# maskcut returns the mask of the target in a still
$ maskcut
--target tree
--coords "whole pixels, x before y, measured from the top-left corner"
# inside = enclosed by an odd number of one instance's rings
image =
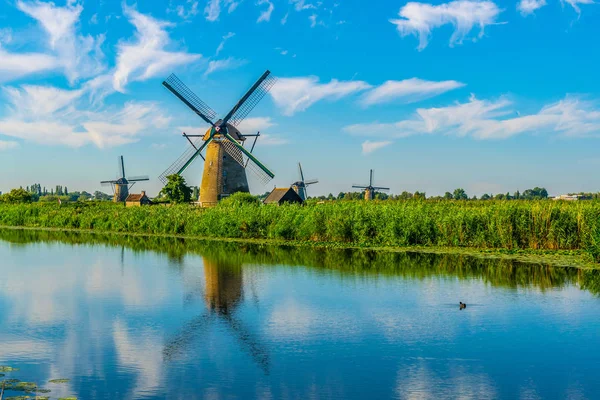
[[[486,193],[481,196],[481,200],[489,200],[493,197]]]
[[[456,200],[468,200],[468,197],[464,189],[460,188],[458,188],[454,190],[453,194],[453,198]]]
[[[8,193],[2,195],[2,200],[9,203],[27,203],[31,202],[33,198],[32,193],[22,188],[17,189],[13,189]]]
[[[173,174],[166,177],[168,181],[161,191],[160,194],[164,195],[170,202],[175,203],[186,203],[190,202],[192,193],[192,189],[186,185],[185,179],[181,176],[177,174]]]
[[[445,192],[445,193],[443,198],[447,200],[452,200],[454,198],[453,194],[449,192]]]
[[[427,193],[423,192],[416,191],[413,196],[414,199],[418,199],[425,200],[426,198],[426,194]]]
[[[413,194],[407,191],[403,191],[398,197],[398,199],[403,200],[408,200],[413,198]]]

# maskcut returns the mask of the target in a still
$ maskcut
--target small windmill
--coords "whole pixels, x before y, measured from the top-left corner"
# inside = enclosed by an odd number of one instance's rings
[[[201,118],[205,122],[211,126],[204,135],[193,135],[183,134],[192,146],[159,177],[162,182],[166,184],[167,176],[174,174],[181,175],[198,156],[204,158],[204,168],[199,197],[200,206],[214,206],[220,199],[236,192],[249,192],[246,171],[247,167],[253,171],[262,182],[266,183],[274,177],[273,173],[252,154],[255,144],[260,132],[254,135],[244,135],[237,128],[244,119],[272,87],[276,81],[267,70],[224,117],[215,121],[217,114],[207,105],[203,102],[173,74],[162,84]],[[246,138],[254,136],[254,142],[249,152],[243,145]],[[206,148],[205,157],[200,153]]]
[[[306,191],[307,186],[318,183],[317,179],[306,180],[305,181],[300,161],[298,164],[299,180],[292,184],[292,189],[297,192],[304,202],[307,198],[307,189]]]
[[[149,176],[140,176],[128,177],[127,179],[125,175],[124,160],[123,156],[119,156],[119,173],[120,177],[115,180],[101,181],[101,186],[111,186],[113,190],[114,195],[113,200],[115,202],[125,202],[129,194],[129,190],[136,182],[149,180]]]
[[[388,191],[391,189],[384,187],[377,187],[373,186],[373,182],[374,180],[373,175],[373,171],[371,168],[370,173],[370,178],[369,185],[354,185],[351,187],[356,188],[364,189],[365,193],[365,200],[369,201],[373,199],[375,191]]]

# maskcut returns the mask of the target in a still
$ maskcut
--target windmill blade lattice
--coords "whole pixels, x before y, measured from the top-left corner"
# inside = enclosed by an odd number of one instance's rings
[[[228,140],[222,140],[221,144],[224,150],[239,164],[243,167],[252,171],[259,180],[264,184],[268,183],[272,178],[259,166],[251,159],[244,155],[241,150],[230,141]]]
[[[213,121],[216,117],[217,113],[195,95],[175,74],[171,74],[162,84],[173,93],[177,97],[181,100],[198,115],[207,122],[212,125],[214,125]]]
[[[197,137],[199,138],[195,138],[194,143],[195,148],[191,146],[187,147],[184,153],[174,162],[159,176],[159,180],[164,184],[168,183],[167,182],[167,176],[178,173],[182,168],[194,155],[198,151],[195,149],[201,147],[203,143],[202,137]]]
[[[231,116],[227,122],[237,127],[261,100],[270,90],[276,82],[276,78],[270,75],[268,75],[249,96],[235,111]]]

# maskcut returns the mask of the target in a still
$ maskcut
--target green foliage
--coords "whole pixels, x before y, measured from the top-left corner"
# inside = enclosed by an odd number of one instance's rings
[[[461,188],[458,188],[454,190],[453,195],[453,199],[456,200],[468,200],[468,196],[465,191],[465,190]]]
[[[241,192],[237,192],[224,199],[219,202],[218,207],[239,207],[247,205],[260,205],[261,203],[258,197],[254,196],[249,193]]]
[[[168,181],[161,191],[159,195],[164,195],[169,201],[175,204],[188,203],[191,201],[191,197],[193,190],[186,184],[185,179],[181,176],[177,174],[173,174],[166,177]]]
[[[24,189],[20,188],[18,189],[12,189],[10,192],[0,196],[0,201],[7,203],[28,203],[32,202],[34,198],[32,193]]]

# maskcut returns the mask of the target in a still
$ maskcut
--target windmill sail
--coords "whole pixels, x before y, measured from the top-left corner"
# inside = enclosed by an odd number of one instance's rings
[[[223,124],[230,122],[229,123],[237,127],[260,101],[270,90],[276,82],[276,78],[270,75],[270,71],[266,71],[232,109],[223,120]]]
[[[163,85],[190,108],[205,121],[213,126],[215,124],[211,121],[216,118],[217,113],[195,95],[175,74],[171,74],[163,83]]]
[[[272,178],[271,174],[268,173],[271,171],[265,171],[262,166],[258,164],[254,159],[249,157],[237,146],[230,140],[222,140],[221,144],[224,150],[239,164],[243,167],[252,171],[257,178],[264,184],[268,183]]]
[[[167,176],[174,174],[180,174],[191,162],[196,156],[200,154],[200,150],[208,143],[208,141],[203,143],[202,137],[194,138],[194,147],[188,147],[180,157],[174,162],[159,176],[159,180],[164,184],[168,183],[167,182]]]

